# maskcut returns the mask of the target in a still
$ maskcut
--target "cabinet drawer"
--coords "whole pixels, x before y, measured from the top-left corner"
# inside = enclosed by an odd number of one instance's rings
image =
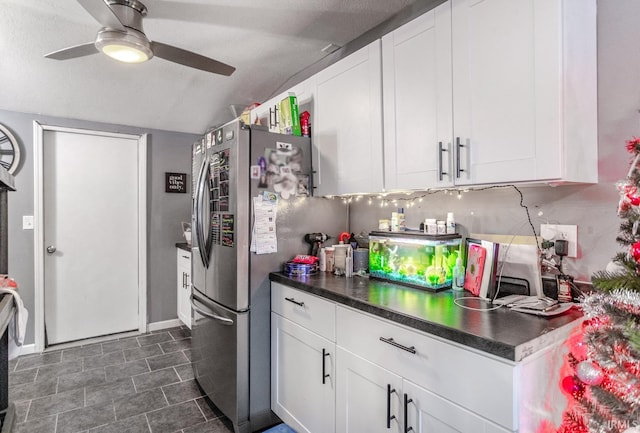
[[[490,358],[429,336],[348,308],[337,306],[337,345],[342,347],[431,391],[511,430],[517,430],[517,416],[514,386],[515,367],[511,364]]]
[[[314,332],[331,341],[335,341],[335,304],[310,294],[272,281],[271,286],[271,307],[272,311]]]

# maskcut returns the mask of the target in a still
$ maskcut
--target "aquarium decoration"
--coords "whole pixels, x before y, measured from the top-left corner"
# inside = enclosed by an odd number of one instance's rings
[[[453,269],[460,254],[461,236],[457,234],[443,235],[429,235],[418,232],[371,232],[369,236],[369,259],[370,277],[389,281],[413,287],[434,291],[448,289],[452,286]]]

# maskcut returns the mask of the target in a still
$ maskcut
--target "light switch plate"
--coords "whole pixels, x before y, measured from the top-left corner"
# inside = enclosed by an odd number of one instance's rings
[[[34,229],[34,217],[32,216],[23,216],[23,230],[30,230]]]
[[[545,240],[549,240],[553,241],[558,240],[568,240],[568,253],[567,257],[572,258],[576,258],[578,255],[578,246],[577,241],[578,229],[577,225],[541,224],[541,237]]]

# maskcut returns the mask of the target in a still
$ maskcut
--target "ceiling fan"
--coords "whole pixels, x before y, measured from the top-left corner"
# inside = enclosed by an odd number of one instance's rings
[[[147,13],[146,5],[137,0],[78,0],[82,7],[103,26],[98,32],[95,41],[62,49],[45,55],[45,57],[57,60],[66,60],[86,56],[100,52],[122,62],[131,63],[140,63],[148,60],[155,56],[173,62],[212,73],[228,76],[235,71],[234,67],[204,56],[179,48],[159,42],[149,40],[144,33],[142,22]]]

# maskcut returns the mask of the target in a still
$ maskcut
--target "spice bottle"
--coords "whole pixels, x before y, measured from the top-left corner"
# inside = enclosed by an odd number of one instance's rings
[[[456,225],[455,221],[454,214],[453,212],[448,212],[447,214],[446,227],[446,233],[449,234],[455,234],[456,232]]]
[[[324,272],[326,271],[326,252],[324,247],[322,248],[321,249],[319,255],[319,271]]]
[[[326,272],[334,272],[335,256],[335,248],[333,247],[327,247],[323,249],[325,250]]]

